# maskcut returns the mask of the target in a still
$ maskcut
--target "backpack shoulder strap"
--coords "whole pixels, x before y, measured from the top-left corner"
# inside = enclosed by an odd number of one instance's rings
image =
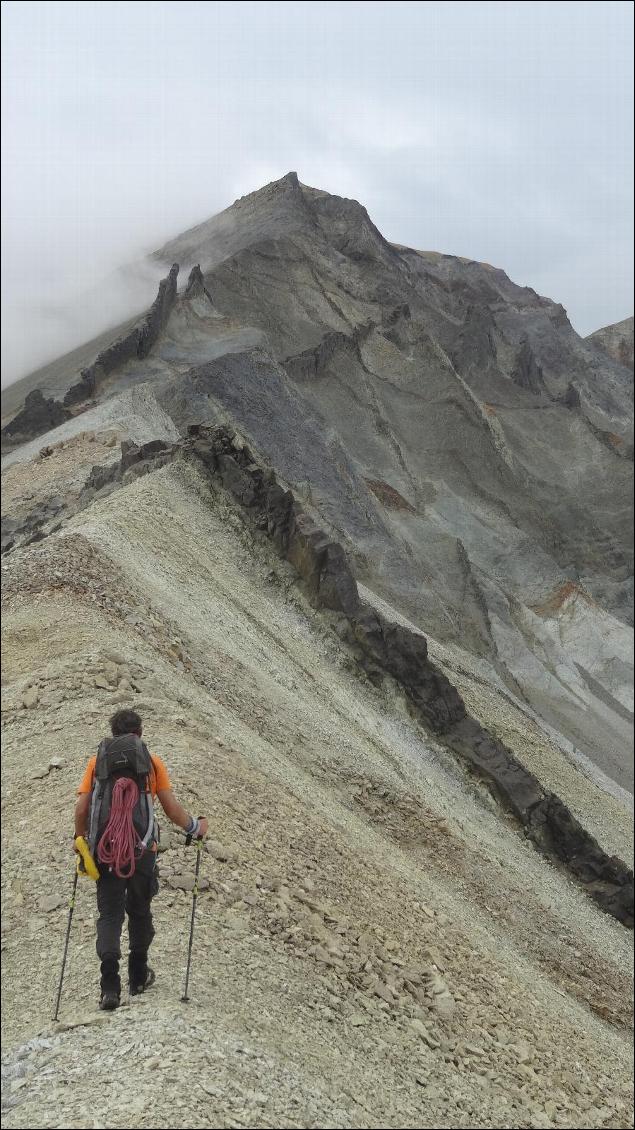
[[[98,771],[101,767],[106,751],[108,739],[103,739],[98,747],[93,776],[88,826],[88,841],[91,853],[95,854],[104,790],[104,783]]]
[[[158,842],[158,835],[152,790],[153,783],[156,783],[157,777],[157,773],[155,763],[145,743],[142,743],[144,755],[147,757],[149,765],[148,772],[146,775],[146,785],[144,797],[147,821],[146,832],[141,843],[146,850],[153,843]]]

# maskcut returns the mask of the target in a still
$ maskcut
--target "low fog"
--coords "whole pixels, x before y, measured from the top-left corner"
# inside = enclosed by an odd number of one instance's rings
[[[582,335],[632,313],[632,6],[628,3],[27,3],[3,3],[3,386],[146,307],[154,297],[159,272],[143,258],[169,238],[220,210],[242,195],[294,168],[303,182],[361,200],[385,235],[395,241],[484,260],[505,269],[514,280],[562,302]]]

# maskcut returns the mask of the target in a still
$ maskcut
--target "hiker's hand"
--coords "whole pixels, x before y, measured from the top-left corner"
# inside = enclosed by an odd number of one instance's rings
[[[198,838],[203,839],[207,835],[208,831],[208,823],[207,819],[203,817],[199,817],[199,823]]]

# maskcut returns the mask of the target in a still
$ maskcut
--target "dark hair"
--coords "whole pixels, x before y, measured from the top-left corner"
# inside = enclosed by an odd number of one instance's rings
[[[130,733],[140,732],[142,727],[142,719],[135,711],[128,709],[124,709],[115,713],[110,720],[110,725],[113,736],[119,736]]]

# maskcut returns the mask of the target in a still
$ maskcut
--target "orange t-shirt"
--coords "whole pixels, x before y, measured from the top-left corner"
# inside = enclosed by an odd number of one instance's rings
[[[152,770],[149,776],[149,791],[154,799],[158,792],[172,788],[166,766],[159,757],[151,756]],[[83,795],[91,793],[94,780],[94,773],[97,759],[94,755],[89,761],[78,790],[78,795]]]

